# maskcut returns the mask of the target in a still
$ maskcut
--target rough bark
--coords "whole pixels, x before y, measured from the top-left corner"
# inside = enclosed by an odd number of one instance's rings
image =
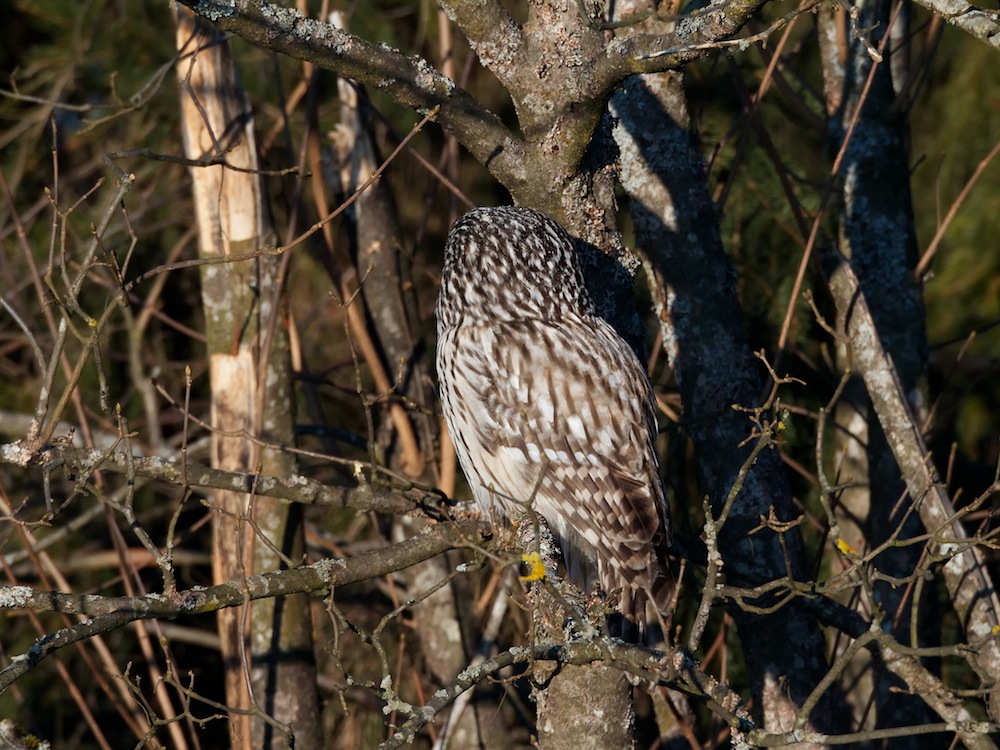
[[[631,687],[625,675],[617,668],[601,665],[563,665],[556,676],[562,679],[553,678],[543,691],[538,691],[538,729],[539,746],[548,750],[579,750],[584,747],[596,747],[587,738],[595,719],[605,725],[615,727],[614,736],[624,739],[626,744],[614,745],[625,750],[635,747],[634,732],[634,713],[631,703]],[[606,730],[601,733],[606,738],[610,733]]]
[[[275,444],[289,443],[293,438],[291,380],[276,258],[265,256],[204,265],[201,278],[209,354],[213,468],[284,475],[294,474],[294,464],[289,454],[262,448],[253,438]],[[216,261],[263,250],[271,231],[260,177],[252,172],[258,165],[252,115],[236,75],[227,43],[220,33],[185,9],[178,9],[177,45],[182,54],[178,67],[185,152],[189,159],[224,158],[227,165],[191,168],[201,258]],[[240,609],[220,611],[218,622],[224,660],[227,702],[236,709],[255,711],[231,716],[234,745],[257,748],[283,745],[292,733],[299,748],[322,747],[308,600],[300,595],[256,603],[247,614]],[[281,558],[255,535],[263,535],[290,560],[301,556],[304,549],[300,515],[285,504],[241,492],[219,492],[214,496],[213,537],[213,579],[217,583],[241,579],[255,571],[280,567]],[[262,713],[279,722],[278,727],[262,718]]]

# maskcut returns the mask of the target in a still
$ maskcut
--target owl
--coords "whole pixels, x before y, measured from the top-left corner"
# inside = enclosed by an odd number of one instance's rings
[[[536,211],[512,206],[474,209],[455,222],[447,240],[437,313],[437,364],[443,412],[462,467],[477,502],[486,512],[518,517],[529,507],[543,518],[559,542],[570,580],[588,593],[597,585],[622,617],[611,619],[612,633],[633,639],[644,631],[647,600],[663,613],[671,597],[672,579],[664,557],[670,540],[669,508],[659,473],[654,441],[657,427],[651,387],[644,368],[629,345],[599,316],[585,286],[578,255],[570,238],[556,222]]]

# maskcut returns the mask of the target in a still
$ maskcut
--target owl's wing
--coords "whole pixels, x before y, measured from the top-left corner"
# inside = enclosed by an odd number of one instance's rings
[[[508,485],[498,481],[496,489],[523,502],[530,502],[560,538],[571,574],[577,565],[577,553],[597,564],[601,586],[609,593],[615,589],[646,590],[660,604],[666,571],[663,557],[670,535],[668,507],[660,478],[654,444],[656,425],[650,384],[642,367],[627,344],[602,320],[567,316],[555,321],[529,319],[499,324],[481,332],[484,357],[494,366],[485,376],[482,411],[489,415],[490,436],[483,446],[495,459],[494,478],[508,478]]]
[[[518,506],[527,500],[522,488],[533,483],[529,476],[532,470],[528,446],[518,432],[511,429],[507,410],[498,404],[507,396],[498,391],[498,366],[492,359],[498,347],[494,329],[489,327],[468,325],[445,330],[439,335],[437,364],[444,415],[461,465],[478,504],[488,512],[497,511],[506,516],[518,515]]]

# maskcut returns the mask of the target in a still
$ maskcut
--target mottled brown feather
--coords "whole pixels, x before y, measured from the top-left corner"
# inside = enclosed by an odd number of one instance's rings
[[[627,620],[625,632],[643,629],[647,597],[662,613],[669,602],[671,579],[664,555],[670,542],[669,512],[653,444],[656,428],[652,391],[643,367],[625,341],[594,311],[571,239],[553,221],[536,212],[512,207],[471,211],[454,226],[448,240],[438,308],[438,368],[444,413],[462,466],[476,498],[485,509],[513,515],[527,503],[544,518],[559,541],[572,579],[586,589],[597,582]]]

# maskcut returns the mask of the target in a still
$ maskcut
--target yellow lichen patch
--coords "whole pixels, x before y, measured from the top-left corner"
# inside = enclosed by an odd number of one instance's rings
[[[527,573],[519,577],[523,581],[543,581],[546,577],[546,571],[542,560],[540,554],[536,552],[522,554],[521,559],[522,563],[527,566]]]

